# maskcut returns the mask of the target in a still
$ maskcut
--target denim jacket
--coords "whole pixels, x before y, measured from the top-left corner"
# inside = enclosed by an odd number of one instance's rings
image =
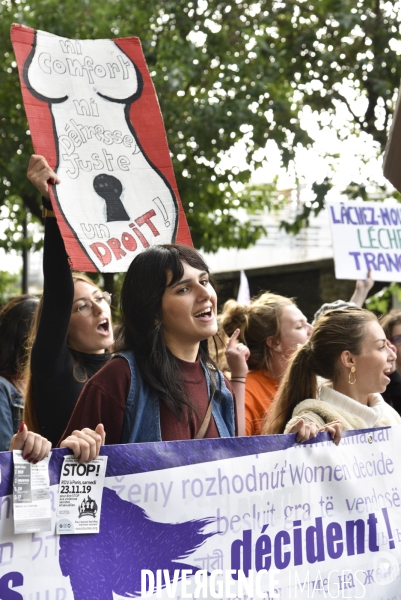
[[[4,378],[0,376],[0,451],[7,451],[12,437],[18,430],[22,420],[22,412],[24,403],[23,398],[16,388]]]
[[[126,405],[122,438],[120,443],[136,443],[161,441],[161,434],[159,401],[157,393],[142,377],[137,366],[136,361],[132,352],[128,351],[115,355],[126,359],[129,364],[131,375],[131,383]],[[212,399],[212,412],[220,437],[235,437],[235,420],[233,396],[226,386],[222,373],[218,371],[217,375],[220,380],[221,388],[221,394],[217,389]],[[205,374],[208,390],[210,390],[210,377],[208,369],[201,363]]]

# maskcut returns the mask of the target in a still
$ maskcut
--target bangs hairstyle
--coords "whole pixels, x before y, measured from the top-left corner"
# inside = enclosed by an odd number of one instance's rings
[[[101,292],[102,291],[100,287],[88,276],[84,273],[80,272],[73,271],[75,272],[72,272],[72,277],[74,284],[78,281],[82,281],[96,288]]]
[[[192,267],[209,275],[209,269],[202,257],[196,250],[187,246],[175,244],[152,246],[134,258],[128,270],[121,290],[121,307],[122,323],[117,348],[121,350],[129,350],[133,352],[142,376],[157,392],[160,399],[173,413],[178,419],[182,420],[185,407],[196,413],[196,408],[186,396],[185,386],[181,378],[177,361],[165,344],[162,319],[162,298],[166,289],[180,281],[184,274],[183,261]],[[211,394],[216,389],[215,376],[216,368],[209,355],[207,339],[200,342],[200,357],[204,366],[209,369],[212,385]],[[171,280],[167,287],[167,277],[171,273]],[[215,290],[215,282],[209,277],[211,284]]]

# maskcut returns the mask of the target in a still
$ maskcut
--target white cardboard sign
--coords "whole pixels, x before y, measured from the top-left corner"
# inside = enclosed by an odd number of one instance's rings
[[[36,154],[44,155],[61,180],[60,184],[49,189],[52,203],[71,265],[74,269],[108,272],[125,272],[136,255],[151,245],[176,242],[193,245],[177,189],[161,113],[153,84],[138,38],[124,38],[113,40],[72,40],[14,24],[11,34],[18,65],[24,102]]]
[[[387,282],[401,281],[401,205],[378,202],[349,202],[343,203],[331,202],[327,204],[332,234],[336,279],[365,279],[370,269],[374,280]]]

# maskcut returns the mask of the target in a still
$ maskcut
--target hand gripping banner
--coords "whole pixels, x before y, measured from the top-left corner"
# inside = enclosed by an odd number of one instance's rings
[[[150,245],[175,242],[192,245],[190,234],[178,192],[157,97],[138,37],[109,40],[72,40],[13,24],[11,37],[18,65],[23,98],[35,152],[44,155],[62,182],[50,188],[51,199],[72,268],[86,271],[125,272],[133,258]]]

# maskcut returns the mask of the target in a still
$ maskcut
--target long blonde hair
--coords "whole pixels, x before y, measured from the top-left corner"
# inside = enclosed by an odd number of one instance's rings
[[[266,342],[267,338],[272,337],[274,342],[279,340],[280,334],[280,322],[283,309],[287,306],[294,305],[293,299],[267,292],[263,292],[259,297],[253,299],[251,305],[240,304],[234,300],[228,300],[224,305],[220,320],[221,326],[228,336],[231,336],[236,329],[240,328],[240,334],[238,339],[250,349],[250,356],[247,362],[250,370],[263,370],[272,371],[271,361],[273,352]]]
[[[39,423],[37,417],[33,388],[33,379],[30,365],[32,348],[37,335],[43,304],[43,295],[42,295],[35,313],[27,341],[26,350],[26,359],[24,369],[24,378],[26,382],[26,390],[24,396],[24,401],[23,420],[29,430],[40,433]],[[86,372],[83,368],[83,376],[79,372],[80,365],[78,356],[76,358],[73,369],[73,375],[76,380],[83,383],[89,378]],[[87,283],[100,290],[96,284],[86,274],[78,272],[73,272],[72,275],[73,282],[82,281]]]
[[[348,308],[329,311],[319,318],[312,334],[307,343],[298,349],[292,358],[281,382],[279,389],[267,414],[263,429],[263,434],[274,434],[283,433],[285,426],[291,417],[295,406],[305,399],[317,399],[317,375],[334,383],[338,375],[338,360],[342,352],[347,350],[356,355],[360,354],[366,331],[366,325],[377,320],[376,316],[367,310],[355,308]]]

